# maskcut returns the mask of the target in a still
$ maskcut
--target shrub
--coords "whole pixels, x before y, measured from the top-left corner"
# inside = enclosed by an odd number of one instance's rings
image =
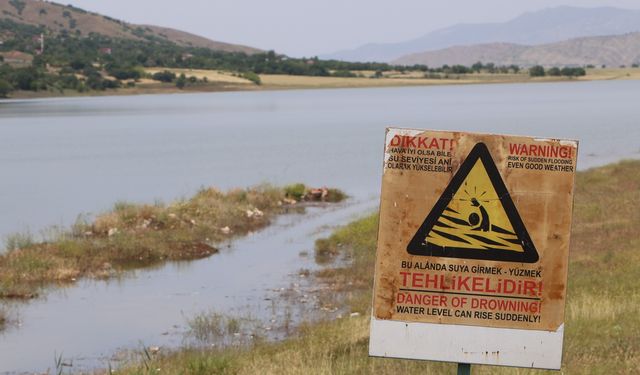
[[[334,72],[333,71],[332,76],[337,77],[346,77],[344,78],[358,77],[354,73],[348,70],[338,70]]]
[[[261,85],[261,80],[259,76],[259,75],[254,72],[248,71],[250,72],[244,72],[242,75],[242,77],[252,82],[257,85]]]
[[[292,184],[284,187],[285,195],[286,197],[291,198],[297,200],[301,200],[306,194],[306,187],[304,184],[300,183],[295,183],[297,184]]]
[[[184,73],[182,73],[178,78],[176,81],[176,87],[179,89],[183,89],[186,85],[187,81],[186,77]]]
[[[545,71],[544,67],[540,66],[541,65],[537,65],[532,67],[529,69],[529,75],[532,77],[541,77],[545,76]]]
[[[157,72],[152,75],[152,79],[155,80],[162,82],[168,83],[173,82],[176,78],[176,74],[170,71],[166,70],[161,72]]]
[[[0,80],[0,98],[6,98],[11,91],[12,91],[12,87],[10,83],[5,80],[1,79]]]
[[[561,70],[557,67],[551,67],[547,72],[548,75],[551,76],[558,76],[562,75]]]

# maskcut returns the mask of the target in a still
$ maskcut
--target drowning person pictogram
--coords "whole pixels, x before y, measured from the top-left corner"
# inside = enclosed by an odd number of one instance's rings
[[[408,245],[407,250],[410,254],[417,255],[531,263],[538,262],[539,256],[510,195],[485,144],[479,142],[473,148],[444,192]]]

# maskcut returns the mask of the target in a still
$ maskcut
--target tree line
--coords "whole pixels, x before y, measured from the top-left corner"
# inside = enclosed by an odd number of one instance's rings
[[[0,20],[0,35],[13,35],[0,46],[0,52],[20,51],[34,55],[31,66],[15,67],[0,61],[0,96],[6,96],[13,90],[39,91],[44,90],[103,90],[125,86],[134,86],[136,81],[142,78],[149,78],[164,82],[171,82],[180,88],[201,82],[194,77],[177,76],[169,71],[149,75],[145,73],[145,68],[154,67],[169,68],[229,70],[255,83],[260,85],[260,74],[279,74],[313,76],[358,77],[380,78],[390,71],[402,73],[409,71],[423,72],[426,78],[446,78],[450,74],[471,74],[483,72],[493,74],[519,73],[525,69],[517,65],[500,65],[478,62],[470,66],[458,65],[444,65],[436,68],[418,64],[409,66],[372,62],[349,62],[334,60],[323,60],[316,57],[306,58],[293,58],[270,51],[251,54],[239,52],[227,52],[205,48],[184,47],[147,33],[142,27],[135,30],[141,40],[112,38],[99,34],[82,35],[80,30],[66,30],[49,36],[45,27],[21,24],[8,19]],[[531,77],[546,76],[562,76],[575,77],[587,74],[583,68],[557,67],[546,69],[540,65],[527,69]],[[46,40],[44,53],[39,54],[40,43],[38,37],[44,33]]]

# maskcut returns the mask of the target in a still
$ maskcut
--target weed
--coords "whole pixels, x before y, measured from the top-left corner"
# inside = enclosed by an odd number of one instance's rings
[[[91,223],[86,216],[80,216],[68,231],[57,230],[44,242],[37,243],[29,232],[19,233],[7,237],[6,244],[9,251],[0,257],[0,298],[19,297],[23,298],[35,295],[43,285],[53,282],[70,282],[82,276],[107,277],[119,271],[135,267],[149,266],[168,260],[186,260],[202,258],[218,252],[214,244],[261,228],[269,224],[274,216],[286,212],[283,202],[290,193],[302,197],[307,193],[303,184],[301,196],[297,187],[284,189],[265,184],[245,189],[234,189],[225,193],[215,188],[202,188],[192,198],[180,200],[167,205],[158,201],[153,204],[136,204],[122,201],[115,203],[112,210],[99,215]]]
[[[297,184],[292,184],[284,187],[285,196],[288,198],[294,199],[298,201],[301,200],[305,196],[307,189],[305,185],[301,183],[295,183]]]
[[[200,344],[223,344],[242,343],[242,331],[253,331],[257,329],[258,321],[249,317],[234,317],[212,311],[198,314],[187,320],[187,326],[190,328],[186,336],[194,338]]]
[[[33,235],[28,231],[24,231],[26,232],[15,233],[7,235],[5,241],[5,247],[7,251],[12,251],[30,247],[34,245],[35,241]]]

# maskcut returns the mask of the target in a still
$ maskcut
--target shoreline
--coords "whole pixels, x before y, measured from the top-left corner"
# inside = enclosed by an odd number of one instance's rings
[[[638,211],[640,203],[640,161],[624,161],[578,172],[571,245],[569,287],[566,311],[566,329],[562,370],[567,372],[630,373],[640,365],[640,349],[637,338],[640,316],[634,314],[640,295],[636,293],[634,273],[639,257],[640,242],[636,240],[634,220],[628,215]],[[284,340],[277,342],[255,342],[249,345],[205,349],[183,348],[178,350],[158,353],[147,360],[148,364],[167,373],[177,373],[186,368],[199,368],[204,373],[222,373],[249,374],[257,372],[269,374],[328,373],[369,373],[394,374],[400,371],[411,374],[455,372],[455,364],[451,363],[372,358],[368,356],[368,338],[372,277],[377,227],[377,213],[354,221],[338,229],[328,238],[316,242],[315,254],[328,257],[328,266],[313,275],[320,285],[330,285],[334,295],[340,295],[340,306],[350,313],[332,320],[304,324]],[[474,372],[481,374],[507,374],[514,370],[507,367],[474,365]],[[140,362],[133,362],[116,372],[123,374],[137,374],[142,368]],[[621,208],[610,215],[602,216],[608,207]],[[348,259],[347,264],[331,263],[338,259]],[[593,229],[606,230],[606,242],[602,238],[602,232]],[[532,370],[540,375],[548,371]],[[607,278],[606,286],[600,282]]]
[[[155,95],[162,94],[187,94],[225,92],[248,92],[294,90],[378,88],[405,87],[452,86],[465,85],[504,84],[589,82],[600,81],[627,81],[640,80],[640,69],[621,69],[589,70],[586,76],[577,78],[563,77],[530,77],[524,74],[497,74],[477,76],[471,75],[466,76],[460,75],[456,78],[440,79],[389,77],[381,78],[357,78],[323,77],[280,75],[260,75],[263,82],[260,86],[247,82],[213,81],[207,84],[199,84],[179,89],[174,84],[152,83],[145,83],[137,87],[112,89],[101,91],[78,92],[74,91],[61,92],[39,91],[16,91],[9,98],[0,99],[0,103],[33,99],[120,96]],[[202,70],[196,71],[185,69],[173,69],[177,72],[204,74]]]
[[[91,223],[81,218],[68,228],[61,229],[42,241],[36,241],[30,233],[15,233],[7,236],[5,253],[0,254],[0,300],[26,300],[38,297],[46,286],[72,283],[82,278],[106,279],[114,277],[128,270],[144,268],[170,261],[184,261],[204,258],[219,252],[218,246],[225,241],[251,232],[269,225],[275,217],[293,210],[304,210],[308,203],[337,203],[346,199],[346,195],[338,189],[325,188],[313,189],[301,184],[294,184],[279,188],[264,184],[245,189],[234,189],[224,192],[212,187],[202,188],[190,198],[178,200],[170,203],[136,204],[125,202],[116,202],[112,210],[98,215]]]

